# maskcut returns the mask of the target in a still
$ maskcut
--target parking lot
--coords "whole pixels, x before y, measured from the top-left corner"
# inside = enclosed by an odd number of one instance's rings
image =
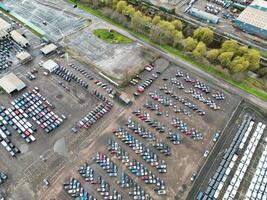
[[[231,117],[232,112],[239,103],[239,99],[234,99],[232,95],[213,86],[205,84],[204,80],[193,81],[197,77],[193,74],[188,74],[184,71],[163,60],[160,60],[153,64],[154,68],[151,72],[145,71],[139,75],[140,84],[153,74],[157,72],[158,76],[152,84],[136,97],[136,100],[131,107],[124,110],[113,123],[106,127],[104,132],[95,138],[95,142],[88,146],[81,155],[80,163],[73,163],[67,172],[73,176],[61,176],[51,191],[52,191],[60,196],[49,196],[62,198],[66,196],[76,195],[71,190],[70,186],[66,186],[67,189],[62,189],[62,182],[70,185],[69,181],[71,177],[75,178],[79,181],[87,195],[97,196],[113,194],[115,188],[115,193],[125,199],[131,194],[131,190],[136,191],[134,194],[144,195],[149,194],[146,198],[161,199],[178,197],[184,199],[190,190],[192,182],[205,160],[205,152],[209,152],[218,139],[214,134],[223,131],[225,125]],[[203,92],[203,99],[207,95],[214,99],[216,107],[208,105],[200,101],[189,92],[192,82],[195,84],[201,82],[203,88],[199,88],[196,84],[196,89]],[[160,95],[170,97],[169,102],[173,101],[172,105],[149,96],[155,91]],[[86,162],[89,171],[83,173],[82,178],[76,170]],[[173,93],[181,96],[187,102],[181,102],[170,96],[169,90]],[[137,84],[129,87],[128,93],[133,94],[139,86]],[[177,81],[181,81],[185,88],[181,89]],[[99,174],[105,180],[97,182]],[[191,104],[196,105],[197,110],[190,106]],[[173,120],[174,118],[178,120],[176,125]],[[109,185],[116,187],[109,190]],[[165,87],[170,88],[162,90],[161,87]],[[158,63],[166,65],[160,67]],[[85,187],[89,183],[93,186]],[[227,117],[222,116],[222,111]],[[137,183],[131,183],[133,179]],[[174,80],[175,76],[177,79],[176,83]],[[125,189],[126,185],[131,185]],[[178,112],[179,107],[182,111]]]
[[[1,148],[3,162],[3,169],[8,168],[8,174],[11,181],[6,183],[12,183],[16,185],[15,192],[9,189],[5,192],[7,197],[12,193],[15,200],[27,195],[27,199],[34,198],[32,191],[36,192],[43,188],[43,179],[47,178],[50,181],[56,178],[57,172],[66,166],[70,160],[70,156],[79,152],[79,147],[88,136],[81,128],[78,135],[72,134],[72,128],[77,126],[77,122],[97,106],[101,102],[93,93],[93,87],[99,91],[104,92],[105,90],[91,82],[92,88],[87,89],[74,80],[70,83],[57,75],[45,76],[42,69],[37,64],[27,68],[23,66],[11,68],[14,73],[17,72],[18,76],[29,86],[26,90],[11,97],[1,93],[0,103],[7,115],[3,115],[5,126],[0,126],[7,128],[9,136],[2,145],[10,147],[5,148]],[[82,79],[90,82],[83,74],[70,67],[66,61],[66,67]],[[36,71],[34,73],[35,78],[30,80],[22,70],[32,71],[34,67]],[[52,120],[54,114],[58,117],[60,121],[64,118],[63,122],[58,122],[47,121],[46,117]],[[14,155],[13,151],[8,148],[14,149],[14,151],[19,148],[19,152]],[[92,75],[99,80],[106,82],[96,75]],[[103,118],[99,116],[97,123]],[[29,125],[22,125],[25,121]],[[18,158],[12,159],[12,155]],[[19,167],[16,162],[20,162]],[[65,88],[62,86],[64,81]],[[14,125],[18,123],[19,127]],[[108,96],[107,92],[104,96]],[[61,62],[63,66],[63,60]]]
[[[107,28],[111,29],[115,27],[82,10],[78,10],[74,12],[71,5],[62,0],[52,1],[29,1],[27,0],[23,2],[15,0],[6,0],[5,3],[11,10],[20,16],[29,21],[45,32],[48,39],[59,42],[68,47],[69,52],[78,60],[97,70],[102,72],[109,76],[113,80],[114,80],[119,84],[123,84],[125,76],[129,76],[141,70],[141,67],[147,62],[151,61],[151,56],[141,49],[144,48],[138,43],[134,42],[130,44],[109,44],[94,36],[93,30],[101,28]],[[32,12],[24,12],[27,10],[32,10]]]
[[[256,134],[263,126],[259,122],[266,122],[266,118],[258,114],[257,109],[250,109],[250,104],[244,104],[240,97],[223,89],[210,80],[160,57],[155,60],[140,56],[142,47],[135,43],[128,45],[111,45],[97,39],[91,34],[92,30],[103,26],[102,22],[98,22],[92,17],[94,26],[84,27],[83,31],[64,38],[64,44],[69,45],[70,52],[61,56],[54,54],[47,57],[40,54],[41,41],[22,26],[21,30],[32,44],[27,50],[34,56],[34,60],[28,64],[24,65],[14,63],[0,75],[3,76],[10,71],[16,74],[28,87],[12,95],[0,94],[0,112],[1,164],[0,183],[3,178],[0,194],[9,199],[23,200],[40,199],[73,199],[79,196],[85,199],[184,199],[192,194],[193,198],[201,191],[206,192],[211,179],[220,164],[224,153],[236,147],[230,144],[236,135],[238,141],[244,140],[241,155],[255,147],[247,145],[250,140],[254,143],[258,140],[256,136],[243,137],[253,121],[256,128],[249,130]],[[126,87],[117,88],[102,77],[92,65],[102,70],[120,78],[131,77]],[[33,12],[41,15],[41,9],[48,9],[45,15],[51,15],[59,4],[59,0],[54,2],[46,1]],[[59,66],[50,74],[40,66],[49,59],[54,60]],[[249,187],[251,175],[240,188],[237,198],[242,199]],[[253,163],[249,171],[254,171],[264,146],[265,142],[260,140],[261,149]],[[28,6],[33,6],[36,1],[18,8],[17,1],[9,1],[15,10],[22,11]],[[125,93],[132,102],[126,105],[119,100],[120,93]],[[126,75],[125,70],[133,65],[142,68],[141,72],[136,71]],[[76,11],[81,17],[90,18],[83,11]],[[228,189],[226,184],[221,189],[220,198]],[[65,35],[73,30],[66,25]],[[256,192],[251,188],[251,195]],[[127,59],[131,53],[131,59]],[[194,183],[198,183],[197,188]]]

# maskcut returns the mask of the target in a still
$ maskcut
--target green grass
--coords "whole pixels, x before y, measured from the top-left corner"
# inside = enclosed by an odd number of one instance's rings
[[[101,29],[97,29],[95,30],[94,31],[94,35],[108,43],[113,44],[128,44],[133,42],[132,40],[121,34],[113,30]]]
[[[232,77],[223,73],[219,71],[215,68],[214,67],[203,64],[198,63],[190,57],[185,55],[180,51],[176,49],[166,45],[159,45],[154,43],[147,37],[141,34],[135,32],[131,29],[125,27],[120,24],[118,24],[113,21],[109,18],[104,16],[100,11],[92,9],[80,3],[77,3],[78,7],[110,23],[127,31],[133,35],[146,42],[156,47],[157,47],[163,51],[169,53],[178,57],[183,60],[188,62],[201,69],[204,71],[209,73],[220,79],[222,79],[228,83],[259,98],[265,101],[267,101],[267,93],[263,91],[256,88],[253,88],[243,83],[238,82],[232,79]],[[74,0],[68,0],[73,3],[74,3]],[[261,52],[264,53],[265,55],[265,52]]]

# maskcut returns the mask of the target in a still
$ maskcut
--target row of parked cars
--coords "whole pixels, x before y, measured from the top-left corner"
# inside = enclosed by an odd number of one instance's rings
[[[70,178],[70,180],[64,182],[63,185],[64,190],[72,197],[76,199],[83,200],[96,200],[96,198],[92,197],[94,196],[85,191],[84,187],[81,184],[78,180],[74,178]]]
[[[95,105],[94,109],[87,113],[87,115],[85,116],[80,120],[76,123],[76,127],[81,128],[89,129],[87,128],[89,128],[105,115],[106,113],[110,111],[110,110],[113,106],[113,104],[111,102],[107,101],[102,103],[99,103],[96,107]]]
[[[98,152],[92,159],[111,177],[115,177],[119,174],[118,173],[117,165],[112,162],[110,158],[105,154],[101,152]]]
[[[160,102],[164,102],[165,99],[169,100],[170,102],[169,104],[163,105],[168,106],[173,106],[175,112],[182,112],[186,115],[190,117],[192,117],[191,112],[186,109],[181,107],[178,110],[176,105],[175,102],[178,102],[182,104],[189,109],[196,112],[200,115],[204,115],[206,114],[205,111],[200,108],[195,104],[189,100],[187,98],[177,94],[171,90],[169,90],[166,84],[164,86],[159,88],[160,91],[164,91],[165,94],[168,95],[176,101],[173,102],[167,98],[163,95],[161,95],[159,91],[150,92],[150,96],[155,100],[159,101]],[[185,93],[191,93],[191,89],[187,90],[184,90]]]
[[[120,174],[120,178],[118,182],[119,186],[123,188],[131,188],[131,190],[128,194],[134,199],[148,200],[152,200],[152,197],[143,190],[141,186],[140,186],[128,175],[126,173],[123,169],[122,172]]]
[[[68,65],[71,67],[82,74],[89,80],[94,80],[94,78],[89,72],[84,69],[83,69],[75,64],[72,63]]]
[[[11,51],[14,45],[13,41],[8,37],[9,38],[7,38],[0,40],[0,71],[3,70],[7,69],[12,65],[12,61],[10,61],[10,57]]]
[[[28,72],[24,75],[30,80],[31,80],[31,81],[36,79],[36,75],[35,77],[34,73],[30,72]]]
[[[64,80],[68,82],[71,82],[72,80],[77,83],[81,86],[86,89],[88,88],[88,84],[83,80],[77,76],[73,74],[70,70],[62,66],[59,66],[54,72],[55,74],[59,76]]]
[[[165,156],[170,156],[171,154],[171,147],[169,145],[162,141],[158,141],[155,143],[153,143],[153,147]]]
[[[146,90],[158,77],[161,73],[159,72],[155,72],[157,73],[153,73],[150,78],[149,78],[142,83],[137,86],[136,90],[137,91],[133,93],[134,96],[138,96]]]
[[[156,135],[152,132],[147,129],[139,123],[135,121],[131,118],[129,117],[126,126],[127,124],[127,127],[131,130],[136,134],[137,134],[141,137],[147,140],[154,141],[156,140]],[[123,128],[121,128],[119,129],[123,130]]]
[[[221,9],[221,8],[212,4],[207,3],[205,7],[205,11],[209,13],[211,13],[215,15],[218,15],[220,13]]]
[[[196,128],[189,128],[189,127],[186,122],[185,122],[181,119],[178,117],[173,117],[172,120],[171,124],[176,128],[182,133],[189,136],[194,140],[203,140],[203,134],[195,129]]]
[[[140,119],[145,122],[151,127],[155,129],[160,133],[165,133],[166,131],[166,126],[162,123],[157,120],[152,118],[148,112],[144,111],[143,111],[140,109],[137,110],[141,112],[136,112],[135,115],[136,116]]]
[[[143,180],[145,184],[153,185],[155,186],[154,190],[160,195],[162,195],[166,194],[165,184],[164,181],[159,178],[150,170],[145,166],[141,163],[134,159],[131,159],[128,153],[119,143],[114,140],[110,139],[108,143],[108,149],[111,154],[116,156],[116,158],[122,162],[125,166],[127,166],[128,170],[137,177],[139,177]],[[143,196],[139,199],[151,199],[151,197],[150,196],[145,194],[144,190],[141,191],[136,191],[130,194],[134,195],[138,194]],[[127,181],[127,182],[123,181],[120,179],[119,183],[123,185],[122,187],[130,187],[131,185],[131,179],[127,178],[128,177],[124,175],[123,177],[128,180]],[[139,190],[142,190],[138,186]],[[164,165],[166,165],[165,162]]]
[[[111,185],[102,178],[102,176],[97,173],[91,166],[86,163],[82,165],[81,165],[78,171],[79,171],[79,173],[85,181],[91,183],[89,184],[98,185],[97,189],[96,189],[103,198],[109,200],[120,200],[124,199],[120,193],[116,190],[115,189],[111,189]]]
[[[183,78],[184,81],[192,85],[193,86],[188,89],[184,89],[185,92],[191,94],[192,97],[204,103],[209,107],[214,109],[215,110],[219,110],[220,108],[221,107],[217,105],[214,100],[224,100],[225,98],[224,94],[221,92],[217,91],[210,95],[211,91],[212,93],[210,86],[205,83],[204,82],[194,78],[190,77],[188,73],[184,74],[183,71],[179,70],[177,70],[176,74],[176,78]]]
[[[128,146],[138,155],[151,166],[155,168],[156,168],[159,173],[166,173],[167,171],[167,166],[165,161],[160,159],[158,155],[155,153],[149,148],[144,145],[145,144],[134,137],[134,136],[124,129],[117,129],[117,131],[113,131],[114,135],[124,143]]]
[[[103,82],[99,80],[95,80],[94,82],[96,86],[97,85],[99,87],[100,87],[106,91],[109,95],[112,99],[116,93],[116,90],[109,86],[108,84],[104,83]]]
[[[0,114],[3,119],[3,121],[4,123],[9,125],[18,132],[21,137],[28,143],[35,141],[35,137],[33,136],[34,132],[36,132],[37,131],[35,127],[27,120],[28,116],[20,107],[12,102],[11,101],[12,107],[8,108],[1,107]]]
[[[6,108],[2,107],[0,109],[0,140],[1,144],[12,157],[13,157],[17,156],[15,155],[21,152],[20,151],[12,142],[9,137],[11,136],[11,132],[7,129],[8,121],[5,120],[4,117],[7,119],[5,116],[5,113],[2,111]]]
[[[66,116],[62,114],[61,116],[60,116],[53,112],[54,107],[45,97],[38,92],[40,90],[37,88],[34,89],[24,93],[19,97],[10,103],[16,107],[18,107],[24,113],[26,117],[29,117],[39,125],[46,133],[50,133],[58,127],[66,120]]]

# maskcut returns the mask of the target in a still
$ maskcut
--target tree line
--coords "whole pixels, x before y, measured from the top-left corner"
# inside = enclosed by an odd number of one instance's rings
[[[145,15],[141,11],[136,9],[133,5],[128,4],[127,1],[121,0],[104,0],[97,3],[97,5],[102,4],[106,7],[109,7],[113,9],[113,13],[105,13],[109,17],[122,24],[130,27],[135,31],[144,35],[148,36],[150,40],[158,44],[171,46],[188,54],[201,61],[207,60],[213,64],[219,64],[233,74],[250,70],[254,71],[260,68],[260,55],[259,51],[247,47],[247,46],[238,44],[238,42],[232,39],[223,41],[219,48],[211,48],[211,45],[214,41],[214,33],[209,27],[200,27],[196,29],[190,34],[185,34],[186,31],[183,22],[177,19],[173,20],[166,20],[157,15],[149,16]],[[99,0],[89,0],[94,6],[94,2]]]

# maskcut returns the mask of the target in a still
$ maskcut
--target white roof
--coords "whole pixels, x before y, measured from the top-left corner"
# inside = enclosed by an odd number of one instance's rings
[[[50,72],[52,72],[59,67],[57,63],[50,59],[51,60],[48,60],[42,64],[42,67],[49,71]]]
[[[46,55],[56,50],[57,48],[58,47],[54,44],[52,43],[48,45],[47,45],[44,47],[40,49],[42,53]]]
[[[15,30],[14,30],[10,32],[11,37],[18,43],[24,46],[27,46],[29,43],[29,41],[19,33]]]
[[[9,94],[17,90],[18,91],[19,91],[26,87],[25,83],[18,78],[14,73],[11,73],[7,75],[0,79],[0,87],[1,87]]]
[[[10,28],[11,26],[12,25],[4,20],[5,19],[0,18],[0,30],[6,30]]]
[[[16,57],[21,61],[28,60],[26,59],[31,59],[31,56],[28,52],[24,51],[22,52],[20,52],[16,54]]]
[[[256,27],[267,31],[267,12],[252,7],[248,7],[239,15],[240,16],[236,19],[242,22]]]
[[[267,8],[267,1],[261,0],[256,0],[252,1],[253,2],[249,5],[251,6],[255,6],[253,5],[258,6],[263,8]]]

